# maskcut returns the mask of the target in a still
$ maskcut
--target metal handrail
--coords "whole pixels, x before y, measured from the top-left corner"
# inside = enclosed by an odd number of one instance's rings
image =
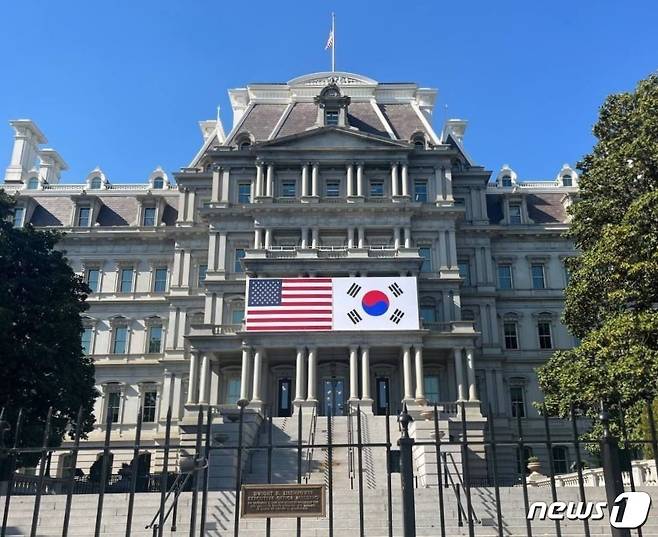
[[[458,470],[452,453],[445,452],[441,454],[444,460],[445,488],[448,488],[447,480],[449,479],[456,497],[461,514],[465,517],[467,516],[462,504],[459,492],[459,487],[465,488],[462,478]],[[454,482],[447,461],[449,458],[454,468],[454,471],[457,477],[457,483]],[[471,504],[470,511],[474,521],[479,524],[480,520],[477,516],[474,509]]]
[[[185,474],[178,474],[168,491],[163,502],[163,506],[164,506],[172,493],[175,489],[174,498],[172,504],[167,511],[162,523],[163,527],[175,506],[177,507],[178,498],[194,472],[190,472]],[[153,529],[153,536],[157,535],[158,530],[160,526],[156,522],[160,516],[161,508],[160,506],[149,524],[145,526],[145,529]]]
[[[314,451],[315,438],[317,422],[317,418],[318,414],[317,409],[318,406],[317,403],[313,406],[313,410],[311,418],[311,427],[310,427],[307,445],[313,447],[307,448],[307,458],[306,462],[307,464],[307,468],[305,474],[305,482],[308,483],[311,475],[311,467]]]
[[[353,410],[351,405],[349,405],[347,425],[348,461],[348,476],[350,480],[350,487],[353,491],[354,485],[354,460],[353,437],[352,422]]]

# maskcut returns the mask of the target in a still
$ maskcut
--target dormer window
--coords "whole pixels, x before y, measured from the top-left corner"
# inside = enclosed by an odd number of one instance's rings
[[[337,126],[339,122],[339,113],[338,111],[330,110],[325,110],[325,126]]]
[[[37,177],[32,177],[28,180],[27,185],[27,189],[30,190],[34,190],[38,189],[39,185],[39,181]]]
[[[425,149],[426,147],[426,140],[424,134],[419,132],[420,133],[415,133],[411,138],[411,142],[413,145],[415,149]]]
[[[163,189],[164,187],[164,179],[161,177],[156,177],[153,181],[153,189]]]
[[[15,207],[13,214],[13,228],[19,228],[23,227],[25,218],[25,207]]]
[[[562,183],[564,187],[571,187],[573,184],[572,176],[568,174],[562,176]]]
[[[78,210],[77,222],[76,223],[78,227],[89,227],[91,210],[90,207],[80,207]]]
[[[102,183],[102,181],[100,177],[96,176],[91,179],[90,184],[90,188],[93,189],[101,189]]]
[[[515,225],[519,225],[522,223],[522,219],[521,204],[509,204],[509,220],[510,224]]]
[[[505,187],[512,187],[512,180],[511,176],[507,175],[506,175],[502,177],[502,186]]]
[[[252,135],[248,132],[242,132],[237,138],[237,146],[239,150],[245,150],[249,148],[253,145],[254,139]]]
[[[156,207],[145,207],[143,211],[143,221],[142,223],[144,227],[152,227],[156,225]]]

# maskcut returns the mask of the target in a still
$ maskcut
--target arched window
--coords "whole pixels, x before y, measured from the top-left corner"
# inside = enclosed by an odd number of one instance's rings
[[[34,190],[38,188],[39,184],[38,178],[36,177],[32,177],[28,180],[27,185],[27,189],[32,190]]]
[[[247,149],[253,145],[254,140],[252,136],[249,132],[241,132],[237,138],[237,146],[239,150],[243,150]]]
[[[562,176],[562,183],[564,187],[571,187],[573,183],[572,176],[569,174],[567,174]]]
[[[164,187],[164,179],[161,177],[155,177],[153,181],[153,188],[156,189],[163,189]]]
[[[411,142],[414,146],[414,148],[419,149],[425,149],[426,145],[426,139],[424,134],[422,133],[414,133],[416,134],[412,135]]]
[[[512,179],[510,175],[504,175],[502,178],[502,186],[505,187],[512,187]]]
[[[102,185],[102,181],[100,177],[96,176],[91,179],[90,184],[90,188],[93,189],[100,189]]]

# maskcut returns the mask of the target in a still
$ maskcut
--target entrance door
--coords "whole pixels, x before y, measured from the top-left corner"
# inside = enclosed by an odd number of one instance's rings
[[[292,382],[290,378],[280,378],[278,381],[278,417],[286,417],[291,416],[292,404],[291,392]]]
[[[323,407],[324,415],[344,415],[344,388],[345,382],[342,377],[332,377],[323,379]]]
[[[377,377],[376,380],[376,415],[385,415],[388,407],[390,403],[390,383],[388,377]]]

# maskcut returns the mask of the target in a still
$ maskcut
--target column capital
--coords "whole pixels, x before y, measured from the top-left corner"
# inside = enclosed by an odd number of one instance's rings
[[[350,352],[358,352],[359,345],[350,345],[349,348]]]

